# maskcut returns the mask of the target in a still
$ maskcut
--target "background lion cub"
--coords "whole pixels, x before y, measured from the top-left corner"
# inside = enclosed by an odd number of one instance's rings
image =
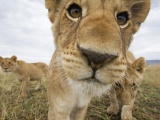
[[[22,84],[22,90],[21,95],[22,97],[26,97],[27,96],[27,92],[26,91],[30,80],[31,81],[35,81],[35,80],[37,81],[37,85],[35,89],[36,90],[40,87],[41,81],[41,79],[42,75],[47,73],[48,66],[44,63],[40,62],[34,63],[27,63],[21,60],[17,60],[17,57],[15,56],[10,57],[12,58],[2,58],[0,55],[0,64],[3,70],[3,72],[10,72],[14,73],[16,77]]]
[[[122,108],[121,119],[124,120],[136,120],[136,118],[132,117],[132,111],[134,104],[135,98],[137,91],[138,88],[143,78],[143,74],[145,69],[146,63],[144,58],[142,57],[141,57],[139,58],[132,63],[134,64],[129,64],[128,67],[126,75],[123,79],[123,80],[118,83],[115,83],[112,88],[109,94],[110,100],[110,105],[108,109],[107,108],[107,113],[112,114],[117,114],[119,111],[119,104],[124,106]]]

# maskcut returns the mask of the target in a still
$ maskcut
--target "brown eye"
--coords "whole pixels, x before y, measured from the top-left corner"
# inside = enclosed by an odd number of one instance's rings
[[[117,23],[120,25],[125,25],[127,22],[129,18],[128,17],[128,13],[126,12],[120,12],[122,13],[118,13],[117,16]]]
[[[74,18],[78,18],[82,16],[82,9],[79,5],[75,4],[73,4],[68,8],[68,12],[70,16]]]
[[[136,84],[134,83],[130,86],[133,88],[137,87],[136,86]]]
[[[137,85],[134,83],[131,85],[135,87]]]
[[[4,65],[4,62],[2,62],[1,65]]]

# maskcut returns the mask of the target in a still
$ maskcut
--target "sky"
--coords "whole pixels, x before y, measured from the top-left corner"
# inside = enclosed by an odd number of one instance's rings
[[[53,35],[51,29],[51,24],[48,18],[47,14],[47,10],[44,5],[44,0],[0,0],[0,56],[5,57],[10,57],[15,54],[19,60],[23,60],[27,62],[36,62],[40,61],[49,64],[53,53],[55,49],[53,39]],[[141,56],[145,57],[148,60],[160,60],[160,0],[152,0],[151,10],[145,22],[141,26],[140,30],[134,35],[134,39],[129,49],[137,58]]]

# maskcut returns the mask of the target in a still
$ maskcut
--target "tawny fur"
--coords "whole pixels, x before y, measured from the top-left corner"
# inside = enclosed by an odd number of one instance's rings
[[[127,52],[128,61],[132,61],[132,63],[128,63],[128,67],[126,72],[126,76],[118,83],[114,84],[109,92],[110,104],[110,105],[107,110],[107,113],[110,114],[117,114],[119,111],[119,105],[122,105],[121,118],[121,120],[136,120],[136,118],[132,117],[132,112],[134,105],[135,97],[137,93],[138,87],[139,89],[140,84],[143,79],[143,75],[145,70],[146,64],[145,59],[142,57],[139,58],[135,60],[135,59],[132,53],[131,52]]]
[[[17,60],[17,57],[15,56],[10,57],[12,58],[2,58],[0,55],[0,63],[1,67],[3,70],[3,72],[10,72],[14,73],[17,79],[22,83],[22,87],[20,88],[22,88],[21,95],[22,97],[26,97],[27,95],[27,90],[29,83],[29,81],[37,81],[37,85],[35,89],[36,90],[38,90],[41,84],[41,80],[42,76],[45,76],[46,77],[48,69],[48,66],[44,63],[40,62],[34,63],[27,63],[21,60]]]
[[[53,24],[52,28],[54,35],[54,40],[56,48],[49,66],[49,71],[47,79],[47,91],[48,95],[49,105],[48,120],[83,120],[87,111],[87,107],[92,97],[100,96],[108,91],[112,84],[120,80],[125,76],[125,72],[127,69],[126,52],[132,40],[133,34],[138,31],[141,23],[145,20],[150,8],[150,0],[45,0],[45,4],[48,11],[48,15],[50,20]],[[95,54],[91,56],[95,59],[99,59],[99,55],[118,56],[114,59],[108,59],[104,60],[97,64],[96,64],[88,57],[84,54],[83,50],[94,53]],[[127,12],[128,16],[128,20],[124,25],[120,25],[117,21],[117,15],[122,12]],[[81,9],[79,17],[74,17],[70,15],[69,10],[71,6],[77,4]],[[78,12],[73,13],[77,14]]]

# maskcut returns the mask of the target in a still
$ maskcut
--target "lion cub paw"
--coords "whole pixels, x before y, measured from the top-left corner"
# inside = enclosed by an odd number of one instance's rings
[[[35,91],[39,90],[40,87],[39,86],[37,87],[34,88]]]
[[[23,98],[27,97],[27,94],[26,93],[22,93],[21,96]]]
[[[132,120],[138,120],[134,117],[132,117]]]
[[[133,117],[132,118],[128,118],[127,117],[120,119],[123,120],[137,120],[137,119]]]
[[[121,120],[138,120],[134,117],[133,117],[130,115],[126,116],[128,115],[123,115],[122,117],[121,115]]]
[[[107,108],[107,113],[112,115],[112,114],[116,115],[119,111],[119,107],[117,106],[112,105]]]

